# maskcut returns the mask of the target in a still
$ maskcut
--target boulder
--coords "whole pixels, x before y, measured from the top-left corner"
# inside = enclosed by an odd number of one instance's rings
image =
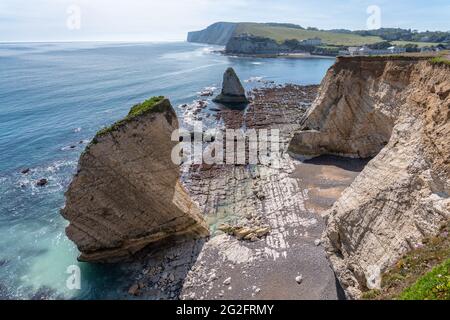
[[[209,229],[199,211],[197,205],[193,202],[181,183],[179,167],[171,161],[171,152],[177,142],[170,141],[172,132],[178,128],[178,120],[169,100],[159,96],[133,107],[126,118],[99,132],[81,156],[78,170],[66,194],[66,206],[61,212],[64,218],[70,221],[65,234],[76,243],[81,254],[78,260],[89,262],[116,262],[130,256],[150,244],[157,244],[169,238],[180,239],[190,239],[209,236]]]
[[[226,105],[236,105],[245,104],[249,103],[245,93],[245,89],[243,87],[241,82],[235,72],[233,68],[228,68],[224,74],[221,94],[220,94],[213,100],[214,102]]]

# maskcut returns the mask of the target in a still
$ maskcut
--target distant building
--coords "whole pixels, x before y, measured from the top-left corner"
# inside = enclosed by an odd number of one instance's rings
[[[399,54],[404,53],[406,52],[406,48],[393,46],[386,49],[392,54]]]
[[[404,53],[406,52],[406,48],[404,48],[393,46],[386,49],[372,49],[366,46],[361,46],[363,47],[349,47],[348,50],[341,50],[338,55],[361,56],[386,55],[393,54],[399,54]]]
[[[303,39],[300,43],[303,45],[308,46],[319,46],[323,44],[321,39],[317,37],[316,38],[312,38],[304,40]]]
[[[419,50],[422,52],[438,52],[443,50],[439,47],[423,47]]]
[[[349,47],[348,50],[349,55],[354,56],[359,55],[359,49],[361,48],[357,47]]]

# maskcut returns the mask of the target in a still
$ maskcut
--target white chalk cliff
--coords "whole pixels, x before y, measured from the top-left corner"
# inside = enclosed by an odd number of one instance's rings
[[[353,183],[343,194],[326,216],[325,246],[333,268],[348,297],[359,299],[363,291],[377,287],[379,283],[379,274],[394,263],[405,253],[421,243],[423,238],[437,233],[441,225],[450,218],[450,67],[444,64],[436,64],[426,59],[405,57],[355,57],[351,58],[338,58],[337,62],[328,72],[321,86],[318,97],[303,123],[303,130],[296,134],[290,145],[290,153],[314,156],[325,154],[343,155],[354,157],[374,157]]]

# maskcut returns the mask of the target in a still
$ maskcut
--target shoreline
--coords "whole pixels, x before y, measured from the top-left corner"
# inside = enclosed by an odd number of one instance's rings
[[[177,244],[169,244],[166,250],[150,247],[138,254],[138,259],[131,263],[130,268],[135,271],[134,282],[129,283],[130,288],[141,288],[134,294],[140,298],[161,299],[204,300],[212,299],[221,300],[286,299],[290,300],[313,299],[337,300],[345,298],[330,266],[320,240],[325,226],[322,217],[323,211],[329,208],[336,198],[353,180],[356,172],[341,170],[333,159],[304,163],[293,160],[285,153],[292,133],[299,128],[301,121],[317,95],[318,86],[285,85],[281,87],[253,89],[250,94],[253,99],[246,110],[220,109],[215,115],[217,127],[222,128],[279,129],[282,142],[281,165],[279,169],[261,165],[187,165],[183,170],[183,184],[204,215],[212,231],[210,241],[200,240]],[[223,231],[222,227],[228,225],[233,227],[268,228],[268,234],[254,241],[240,239]],[[320,177],[326,173],[330,173],[331,180],[325,180]],[[302,283],[296,282],[298,277],[302,277]],[[202,117],[201,111],[195,117]]]
[[[300,53],[289,53],[267,54],[236,54],[228,53],[223,50],[217,50],[211,52],[219,54],[229,57],[244,58],[270,58],[275,59],[279,58],[294,59],[335,59],[338,57],[337,56],[315,55]]]

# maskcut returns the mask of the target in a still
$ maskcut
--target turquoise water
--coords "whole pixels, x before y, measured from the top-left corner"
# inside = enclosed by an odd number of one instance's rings
[[[119,267],[103,267],[77,263],[77,249],[64,235],[65,221],[59,216],[59,210],[64,204],[64,193],[76,168],[78,158],[86,144],[99,129],[124,116],[134,104],[155,95],[164,95],[170,98],[181,120],[184,115],[179,105],[198,99],[197,93],[206,87],[219,86],[223,72],[228,66],[232,66],[243,80],[258,77],[278,83],[318,84],[334,59],[259,59],[226,57],[213,52],[217,47],[181,43],[146,43],[142,44],[108,43],[0,44],[0,298],[70,298],[87,299],[124,298],[123,284],[129,284],[128,273]],[[80,266],[82,273],[81,290],[69,290],[66,286],[67,268],[72,265]],[[43,188],[36,187],[34,182],[42,178],[49,179],[49,184]],[[20,171],[30,167],[30,172],[24,176]],[[257,84],[248,81],[247,89]]]

